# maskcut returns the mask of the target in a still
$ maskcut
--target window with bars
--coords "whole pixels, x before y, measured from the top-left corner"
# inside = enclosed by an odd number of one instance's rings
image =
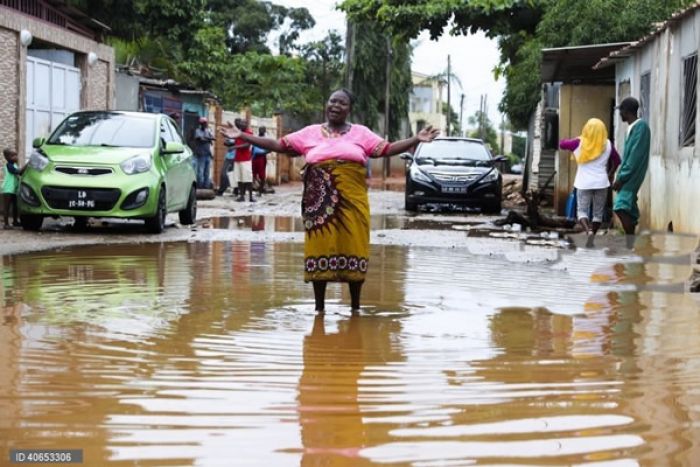
[[[681,89],[681,101],[680,134],[680,144],[682,147],[693,146],[695,142],[697,107],[697,69],[698,55],[696,53],[687,57],[683,61],[683,81]]]
[[[647,122],[649,122],[650,112],[651,75],[649,71],[641,75],[640,86],[640,94],[641,118]]]

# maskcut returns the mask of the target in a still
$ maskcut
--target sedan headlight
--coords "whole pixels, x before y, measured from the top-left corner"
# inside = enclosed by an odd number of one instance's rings
[[[413,180],[426,182],[431,182],[431,180],[426,173],[421,170],[420,169],[416,164],[413,164],[410,169],[410,173],[411,177]]]
[[[43,171],[47,167],[49,163],[49,159],[37,151],[33,151],[30,156],[28,163],[28,166],[38,171]]]
[[[484,177],[483,181],[485,181],[489,182],[494,181],[498,179],[499,174],[498,170],[493,169],[486,177]]]
[[[128,175],[137,174],[146,172],[151,169],[152,164],[152,160],[150,155],[138,155],[133,157],[122,162],[120,166],[124,173]]]

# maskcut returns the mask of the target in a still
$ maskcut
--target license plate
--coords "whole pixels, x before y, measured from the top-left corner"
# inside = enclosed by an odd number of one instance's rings
[[[465,187],[442,187],[442,192],[447,193],[465,193],[467,192],[467,188]]]
[[[95,208],[95,200],[91,199],[90,194],[85,190],[76,190],[75,195],[73,199],[68,200],[68,208],[79,209],[83,208],[88,209]]]

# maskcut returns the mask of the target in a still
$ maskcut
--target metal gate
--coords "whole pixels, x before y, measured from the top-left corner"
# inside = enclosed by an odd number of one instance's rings
[[[33,57],[27,57],[26,143],[27,156],[31,152],[33,139],[37,137],[46,137],[62,120],[66,115],[80,109],[80,91],[81,85],[80,70],[74,67]]]

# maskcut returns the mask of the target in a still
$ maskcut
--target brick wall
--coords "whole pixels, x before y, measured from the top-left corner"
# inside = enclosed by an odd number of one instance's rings
[[[17,106],[18,102],[18,71],[17,61],[19,56],[18,49],[18,36],[15,32],[0,27],[0,149],[8,147],[18,150],[18,144]]]

